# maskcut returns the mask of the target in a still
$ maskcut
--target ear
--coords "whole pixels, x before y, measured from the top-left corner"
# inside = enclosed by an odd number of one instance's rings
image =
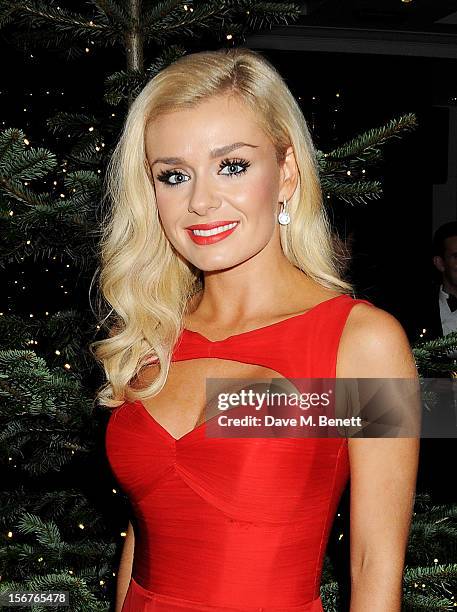
[[[437,269],[441,272],[444,272],[445,268],[442,257],[437,255],[433,257],[433,263]]]
[[[285,158],[280,165],[280,181],[279,198],[281,202],[285,199],[290,200],[294,193],[297,187],[299,174],[293,147],[289,146],[285,154]]]

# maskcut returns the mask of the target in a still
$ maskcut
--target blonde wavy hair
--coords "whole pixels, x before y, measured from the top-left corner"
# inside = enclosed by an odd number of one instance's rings
[[[103,406],[114,408],[125,402],[145,399],[157,394],[166,382],[173,349],[183,329],[183,317],[191,297],[203,288],[202,272],[180,256],[165,236],[159,218],[151,174],[145,151],[145,133],[149,122],[166,113],[192,108],[212,96],[228,94],[245,103],[275,147],[278,161],[284,160],[287,149],[292,144],[299,173],[298,186],[288,205],[292,222],[280,228],[281,247],[289,261],[322,286],[344,293],[352,293],[352,286],[340,277],[347,257],[341,242],[333,234],[323,201],[314,146],[303,114],[280,74],[260,53],[246,48],[234,48],[188,54],[169,65],[148,82],[130,107],[121,136],[110,159],[105,178],[105,197],[110,200],[109,211],[101,222],[99,298],[108,302],[114,317],[108,338],[90,344],[89,350],[104,369],[107,380],[97,392],[96,400]],[[143,366],[155,360],[160,365],[158,374],[149,386],[136,390],[131,384]]]

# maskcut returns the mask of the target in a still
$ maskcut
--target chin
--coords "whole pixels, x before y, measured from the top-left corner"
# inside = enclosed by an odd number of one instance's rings
[[[211,272],[220,271],[231,268],[243,263],[244,259],[238,259],[234,260],[227,258],[219,258],[216,260],[195,262],[191,262],[201,270],[205,272]]]

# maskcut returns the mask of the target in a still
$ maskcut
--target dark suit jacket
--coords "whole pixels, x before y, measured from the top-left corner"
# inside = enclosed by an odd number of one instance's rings
[[[444,335],[441,322],[439,303],[439,294],[440,284],[433,287],[430,292],[426,294],[422,303],[416,306],[411,306],[411,315],[407,321],[402,322],[409,339],[411,343],[421,340],[430,340]],[[426,330],[420,338],[424,328]]]

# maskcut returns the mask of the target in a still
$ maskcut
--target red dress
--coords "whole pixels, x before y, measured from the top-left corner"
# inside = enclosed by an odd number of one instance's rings
[[[240,437],[212,438],[205,435],[208,420],[177,440],[155,420],[140,401],[125,403],[111,413],[106,432],[106,452],[112,471],[131,503],[134,516],[135,546],[132,575],[122,612],[168,612],[182,610],[197,610],[201,612],[323,612],[320,591],[321,572],[329,534],[340,498],[350,475],[347,438]],[[210,357],[263,366],[286,378],[335,378],[339,340],[351,308],[357,303],[371,303],[346,295],[340,295],[320,303],[306,312],[269,325],[213,342],[197,332],[184,329],[173,353],[173,361]]]

